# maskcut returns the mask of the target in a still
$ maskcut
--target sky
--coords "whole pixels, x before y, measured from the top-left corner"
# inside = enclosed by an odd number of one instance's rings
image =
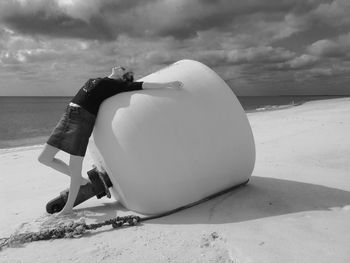
[[[112,66],[119,65],[131,67],[134,71],[137,79],[182,59],[192,59],[202,62],[218,73],[229,85],[237,95],[350,95],[350,0],[89,0],[0,0],[0,96],[73,96],[88,78],[109,76]]]

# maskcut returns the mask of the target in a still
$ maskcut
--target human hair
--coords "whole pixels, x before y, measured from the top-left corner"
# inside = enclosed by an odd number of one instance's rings
[[[127,71],[127,72],[122,75],[122,80],[128,82],[133,82],[134,80],[134,73],[130,70]]]

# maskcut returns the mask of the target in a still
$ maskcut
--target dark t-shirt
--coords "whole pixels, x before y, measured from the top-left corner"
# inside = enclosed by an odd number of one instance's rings
[[[72,102],[79,105],[91,113],[97,115],[100,106],[103,101],[108,98],[119,93],[129,91],[142,90],[142,82],[128,82],[121,80],[113,79],[106,77],[103,78],[89,79],[84,85],[77,93],[71,101]]]

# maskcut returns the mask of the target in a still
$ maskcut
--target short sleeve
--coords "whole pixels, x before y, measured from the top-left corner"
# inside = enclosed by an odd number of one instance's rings
[[[131,91],[138,90],[142,90],[142,88],[143,82],[128,82],[126,83],[127,89],[127,90]]]
[[[99,90],[100,93],[102,98],[104,99],[122,92],[127,92],[131,91],[142,90],[142,86],[143,82],[128,82],[119,80],[109,79],[105,79],[104,81],[100,83],[101,87]]]

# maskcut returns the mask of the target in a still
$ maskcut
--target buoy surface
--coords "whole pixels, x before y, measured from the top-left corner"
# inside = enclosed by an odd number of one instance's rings
[[[183,89],[168,88],[162,89],[152,89],[118,94],[104,101],[99,110],[93,134],[89,144],[89,150],[97,167],[107,172],[113,184],[112,192],[126,208],[144,214],[154,214],[168,211],[198,200],[227,188],[244,182],[251,176],[255,161],[255,148],[253,136],[247,117],[237,98],[225,82],[210,68],[199,62],[191,60],[182,60],[145,77],[139,81],[162,82],[178,80],[184,83]]]

